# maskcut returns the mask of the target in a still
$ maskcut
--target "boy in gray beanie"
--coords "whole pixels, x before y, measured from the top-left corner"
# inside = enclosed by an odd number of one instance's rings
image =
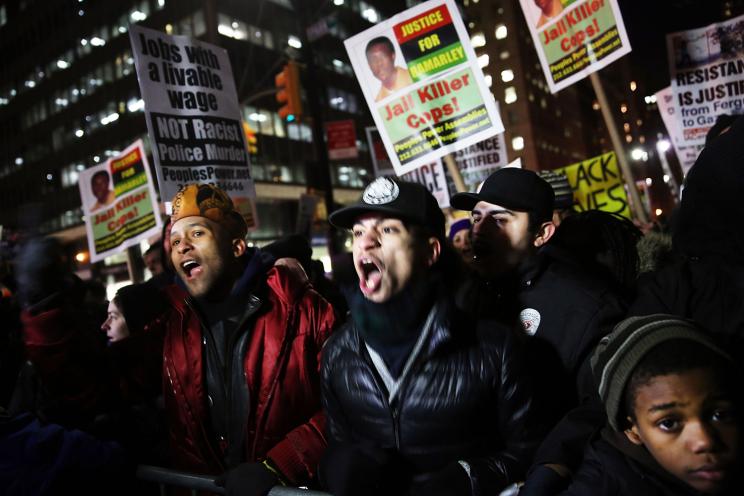
[[[626,319],[618,324],[611,334],[602,339],[592,357],[591,363],[601,399],[606,408],[609,425],[587,447],[584,461],[565,495],[607,495],[611,494],[656,495],[742,494],[739,453],[740,422],[736,409],[739,377],[729,356],[692,322],[674,316],[659,314]]]

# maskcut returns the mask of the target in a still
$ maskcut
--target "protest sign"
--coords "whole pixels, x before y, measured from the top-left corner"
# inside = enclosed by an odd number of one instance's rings
[[[716,23],[702,28],[667,34],[667,49],[672,83],[671,85],[678,111],[677,117],[681,124],[682,136],[685,145],[699,145],[704,144],[706,134],[719,114],[737,114],[744,113],[744,42],[744,15],[720,23]]]
[[[506,148],[504,134],[502,133],[482,141],[469,146],[454,153],[455,162],[464,179],[464,177],[483,170],[489,170],[493,171],[506,165],[507,163]]]
[[[579,211],[600,210],[621,215],[627,218],[631,218],[628,200],[623,181],[619,171],[614,151],[587,160],[561,168],[555,169],[555,172],[565,174],[573,190],[576,202],[575,209]]]
[[[405,11],[345,41],[346,49],[392,164],[398,175],[404,174],[451,152],[483,140],[504,130],[492,96],[485,82],[454,0],[430,0]]]
[[[425,186],[432,194],[436,199],[440,208],[446,208],[450,207],[450,195],[448,190],[444,167],[440,159],[429,164],[425,164],[412,171],[400,176],[402,180],[419,183]]]
[[[655,94],[658,108],[665,126],[670,137],[671,143],[680,164],[684,176],[695,162],[700,152],[704,146],[703,144],[693,145],[687,145],[683,137],[681,122],[677,115],[677,109],[674,100],[674,96],[671,87],[666,87]]]
[[[129,29],[130,39],[142,97],[145,102],[145,113],[162,201],[168,202],[182,185],[192,183],[207,183],[216,185],[228,193],[244,215],[249,216],[246,206],[248,198],[255,198],[255,189],[249,168],[248,155],[241,123],[241,115],[228,55],[225,49],[185,36],[170,36],[158,31],[131,24]]]
[[[87,237],[92,262],[97,262],[128,247],[132,246],[153,235],[160,234],[162,223],[146,156],[140,139],[118,155],[101,164],[80,172],[78,180],[85,219]]]
[[[325,127],[327,140],[328,157],[332,160],[349,159],[358,158],[358,152],[356,142],[356,135],[355,122],[351,119],[339,121],[330,121],[325,123]]]
[[[370,126],[365,128],[368,144],[370,151],[375,177],[380,177],[384,176],[395,175],[395,171],[390,160],[379,132],[376,127]]]
[[[546,0],[538,2],[534,0],[519,0],[533,39],[541,65],[551,92],[555,93],[608,65],[631,51],[630,45],[616,0]]]

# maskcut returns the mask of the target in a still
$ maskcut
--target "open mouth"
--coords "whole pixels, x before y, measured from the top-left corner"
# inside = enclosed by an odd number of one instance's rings
[[[381,270],[379,265],[371,259],[367,258],[363,258],[359,263],[360,285],[361,291],[366,295],[373,293],[378,290],[381,284]]]
[[[181,264],[181,268],[186,278],[189,279],[198,275],[203,271],[200,264],[194,260],[187,260]]]

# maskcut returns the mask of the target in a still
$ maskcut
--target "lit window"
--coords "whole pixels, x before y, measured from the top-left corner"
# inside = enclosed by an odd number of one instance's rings
[[[663,210],[659,208],[658,208],[654,210],[656,211],[655,212],[656,216],[659,216],[663,214]]]
[[[633,140],[632,136],[629,134],[628,133],[625,137],[625,139],[627,143],[631,143]]]
[[[517,102],[517,95],[516,90],[515,88],[510,86],[505,89],[505,96],[504,100],[506,104],[510,104],[515,102],[516,100]]]
[[[626,123],[623,124],[623,128],[626,133],[630,132],[630,124],[626,122]]]
[[[628,108],[626,104],[624,103],[620,105],[620,109],[621,113],[626,113],[628,110]]]
[[[480,68],[483,68],[489,65],[490,58],[488,54],[485,54],[478,56],[478,63]]]
[[[110,114],[109,114],[99,120],[102,125],[106,125],[119,119],[119,114],[115,112]]]
[[[133,112],[140,111],[144,109],[144,100],[142,99],[132,98],[127,103],[127,109],[129,112]]]
[[[130,14],[130,19],[136,22],[137,22],[145,20],[148,16],[146,14],[140,11],[135,10],[135,11]]]
[[[361,12],[361,16],[366,19],[373,24],[378,22],[379,20],[379,15],[375,9],[370,7],[368,8],[367,8]]]
[[[595,110],[599,110],[600,108],[600,106],[598,102],[596,101],[594,101],[592,105],[592,108]]]
[[[495,38],[499,40],[504,39],[507,37],[507,28],[505,25],[501,24],[496,27],[495,32]]]
[[[339,6],[344,4],[344,0],[334,0],[334,5]]]
[[[630,90],[632,91],[636,91],[637,87],[637,85],[635,81],[631,81],[630,84]]]
[[[510,55],[508,51],[502,51],[501,53],[500,51],[499,58],[502,60],[504,60],[510,57],[508,56]]]
[[[516,151],[522,150],[524,147],[524,138],[520,136],[515,136],[512,140],[512,148]]]
[[[484,76],[485,81],[488,87],[491,87],[492,85],[492,76],[487,74],[487,75]]]
[[[501,72],[501,77],[502,81],[507,82],[511,82],[514,78],[514,74],[512,70],[508,69]]]
[[[302,44],[299,38],[291,34],[288,38],[288,45],[294,48],[298,49],[302,48]]]
[[[69,63],[61,59],[57,61],[56,64],[59,69],[65,69],[69,67]]]
[[[481,32],[474,34],[471,39],[471,43],[474,48],[477,48],[485,46],[486,42],[485,35]]]

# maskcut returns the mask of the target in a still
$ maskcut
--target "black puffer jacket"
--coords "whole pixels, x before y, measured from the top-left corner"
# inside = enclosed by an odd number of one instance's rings
[[[433,321],[420,353],[409,371],[401,376],[399,394],[389,403],[388,392],[357,329],[352,321],[330,338],[324,347],[322,361],[322,395],[331,441],[371,445],[395,450],[412,469],[418,480],[454,461],[466,461],[471,468],[470,475],[474,494],[494,494],[511,483],[522,480],[541,434],[528,417],[532,394],[528,376],[523,369],[524,363],[519,336],[501,325],[488,321],[475,321],[445,300],[440,300],[436,305]]]

